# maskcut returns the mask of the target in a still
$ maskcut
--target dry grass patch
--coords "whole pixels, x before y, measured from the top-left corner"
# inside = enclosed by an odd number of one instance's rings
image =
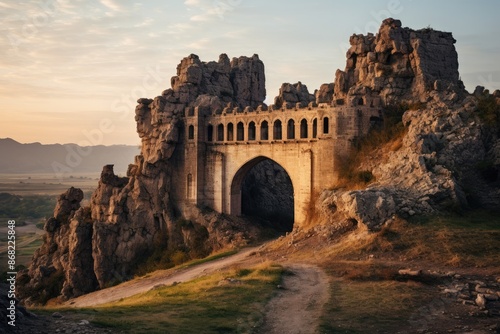
[[[273,295],[277,286],[281,281],[283,268],[269,262],[256,267],[248,268],[235,267],[227,271],[200,278],[192,281],[171,286],[159,287],[148,292],[118,301],[93,308],[77,309],[60,309],[59,312],[89,320],[92,324],[123,333],[221,333],[248,332],[255,326],[259,326],[263,320],[263,308],[265,304]],[[56,309],[45,309],[46,312],[52,312]]]
[[[436,216],[409,222],[401,219],[395,221],[390,225],[385,227],[379,232],[371,233],[361,229],[354,232],[338,241],[327,249],[328,255],[338,259],[350,259],[365,258],[370,254],[386,254],[390,257],[406,261],[415,260],[421,260],[440,265],[459,267],[496,267],[500,261],[500,216],[494,213],[480,212],[475,211],[463,216],[452,214],[445,216]]]
[[[416,259],[419,266],[426,265],[437,267],[485,267],[492,272],[500,273],[498,266],[500,262],[500,215],[476,210],[462,216],[453,214],[424,218],[412,221],[397,220],[377,233],[370,233],[361,229],[343,238],[323,251],[324,253],[322,266],[332,278],[331,295],[322,319],[322,331],[329,333],[394,333],[411,327],[411,320],[419,318],[418,310],[436,300],[436,286],[443,283],[445,279],[424,273],[415,277],[399,275],[398,271],[403,263],[407,265]],[[373,260],[369,255],[374,254]]]
[[[432,292],[428,287],[418,284],[393,281],[351,281],[335,280],[331,285],[331,297],[321,320],[321,332],[328,333],[395,333],[408,326],[408,321],[419,307],[429,302],[433,296]]]

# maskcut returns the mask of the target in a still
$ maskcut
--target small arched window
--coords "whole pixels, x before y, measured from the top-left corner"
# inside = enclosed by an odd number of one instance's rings
[[[212,125],[210,123],[207,128],[207,141],[212,142],[213,140],[213,130],[214,130]]]
[[[281,140],[282,138],[282,123],[280,120],[276,120],[274,123],[273,128],[273,139],[276,140]]]
[[[323,120],[323,132],[324,134],[328,134],[329,132],[329,119],[328,117],[324,117]]]
[[[224,126],[223,124],[219,124],[217,127],[217,141],[224,141]]]
[[[239,122],[237,125],[237,141],[243,141],[244,139],[244,126],[242,122]]]
[[[308,126],[307,121],[306,119],[302,119],[300,125],[300,138],[308,138]]]
[[[251,141],[256,140],[256,126],[254,122],[253,121],[249,123],[248,128],[248,140]]]
[[[191,124],[188,128],[188,138],[189,140],[193,140],[194,138],[194,126],[192,125]]]
[[[268,127],[268,123],[267,121],[263,121],[261,124],[261,127],[260,140],[268,140],[269,138]]]
[[[313,127],[312,131],[313,131],[312,137],[315,138],[317,138],[317,122],[318,124],[316,117],[313,121]]]
[[[234,139],[234,128],[233,123],[228,123],[227,128],[227,141],[233,141]]]
[[[293,119],[290,119],[287,124],[287,139],[295,139],[295,123]]]

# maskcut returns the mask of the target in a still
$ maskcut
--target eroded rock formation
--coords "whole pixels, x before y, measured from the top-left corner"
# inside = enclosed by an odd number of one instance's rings
[[[455,41],[451,34],[427,29],[416,31],[401,27],[401,21],[388,19],[383,22],[377,35],[355,35],[350,38],[351,47],[347,53],[346,71],[337,70],[334,92],[334,103],[360,105],[368,101],[376,102],[381,108],[410,106],[402,118],[406,131],[399,148],[389,151],[387,156],[374,157],[371,162],[359,167],[359,171],[368,172],[374,176],[376,181],[363,190],[347,191],[342,189],[324,191],[317,203],[317,211],[334,215],[339,223],[351,219],[376,231],[396,215],[407,217],[476,206],[500,210],[499,165],[499,131],[481,113],[480,99],[495,98],[495,93],[491,96],[482,88],[469,95],[459,79],[457,54],[453,45]],[[500,105],[496,99],[497,114]]]
[[[71,188],[66,192],[59,196],[53,217],[47,220],[44,227],[45,232],[43,245],[35,253],[29,271],[20,274],[18,280],[22,297],[44,302],[51,298],[60,294],[71,296],[84,294],[93,291],[99,286],[93,270],[92,247],[91,243],[93,230],[92,222],[88,219],[90,213],[88,208],[79,207],[83,197],[83,192],[79,189]]]
[[[315,92],[316,104],[324,104],[322,103],[330,104],[333,102],[334,90],[334,83],[326,83],[321,85],[319,89]]]
[[[459,79],[458,66],[458,57],[454,46],[455,40],[451,33],[436,31],[430,28],[417,30],[402,27],[401,21],[390,18],[383,21],[378,34],[356,35],[351,36],[350,41],[351,46],[347,53],[346,67],[344,71],[337,70],[335,77],[335,100],[344,99],[348,96],[358,96],[362,97],[373,95],[381,98],[384,104],[390,104],[399,102],[403,100],[412,101],[419,101],[424,98],[427,91],[455,88],[462,91],[464,87]]]
[[[307,86],[299,82],[295,84],[283,83],[279,91],[279,95],[274,99],[274,106],[277,108],[281,108],[285,105],[289,109],[298,106],[299,108],[303,108],[309,105],[310,103],[315,101],[315,96],[309,93]]]

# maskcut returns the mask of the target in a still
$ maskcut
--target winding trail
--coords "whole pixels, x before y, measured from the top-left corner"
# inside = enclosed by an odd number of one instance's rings
[[[285,263],[284,267],[291,273],[284,276],[283,285],[277,294],[265,307],[265,313],[263,326],[258,333],[275,334],[302,334],[317,333],[317,329],[324,304],[329,300],[329,282],[325,273],[319,268],[313,265],[294,263]],[[214,272],[238,263],[254,263],[264,260],[257,254],[261,246],[246,249],[234,255],[180,270],[164,270],[158,271],[149,276],[123,283],[117,286],[101,290],[69,300],[62,305],[75,308],[91,307],[115,301],[132,296],[139,293],[145,292],[159,285],[170,285],[176,282],[185,282]]]
[[[259,247],[245,249],[237,254],[191,267],[177,270],[161,270],[154,273],[150,276],[147,276],[112,287],[94,292],[66,301],[63,306],[79,308],[86,307],[91,307],[115,301],[148,291],[158,285],[170,285],[175,282],[179,283],[188,281],[208,274],[242,261],[255,252]]]
[[[266,308],[266,314],[263,328],[261,329],[260,333],[273,334],[302,334],[317,333],[319,321],[324,304],[328,301],[329,295],[329,283],[326,274],[319,268],[315,266],[303,264],[292,264],[286,267],[294,274],[284,277],[283,288],[279,294],[269,302]]]

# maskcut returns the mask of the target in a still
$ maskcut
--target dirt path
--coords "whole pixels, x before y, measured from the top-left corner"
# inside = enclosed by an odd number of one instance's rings
[[[329,285],[327,276],[322,270],[315,266],[303,264],[285,264],[285,267],[293,274],[284,276],[283,289],[265,306],[265,319],[263,327],[259,332],[269,334],[280,333],[295,334],[316,333],[323,306],[327,302],[329,295]],[[124,283],[114,287],[98,291],[68,301],[63,305],[76,308],[91,307],[129,297],[133,295],[147,291],[159,285],[170,285],[176,282],[185,282],[211,273],[237,263],[259,261],[258,255],[255,255],[260,247],[256,247],[243,250],[237,254],[189,268],[176,271],[168,270],[159,271],[148,277]],[[251,259],[252,254],[257,257]]]
[[[255,252],[259,247],[255,247],[246,249],[234,255],[217,260],[212,261],[192,267],[175,271],[169,270],[164,270],[156,272],[150,276],[124,283],[117,286],[93,292],[74,299],[69,300],[63,304],[65,306],[78,308],[85,307],[90,307],[115,301],[132,296],[136,294],[148,291],[158,285],[170,285],[176,282],[178,283],[188,281],[200,277],[244,260],[251,254]]]
[[[260,333],[273,334],[280,334],[284,333],[291,334],[301,334],[318,333],[317,329],[323,306],[328,301],[329,293],[329,286],[328,279],[325,273],[317,267],[303,264],[293,264],[288,267],[293,274],[289,276],[285,276],[283,287],[279,295],[270,301],[266,307],[265,323]]]

